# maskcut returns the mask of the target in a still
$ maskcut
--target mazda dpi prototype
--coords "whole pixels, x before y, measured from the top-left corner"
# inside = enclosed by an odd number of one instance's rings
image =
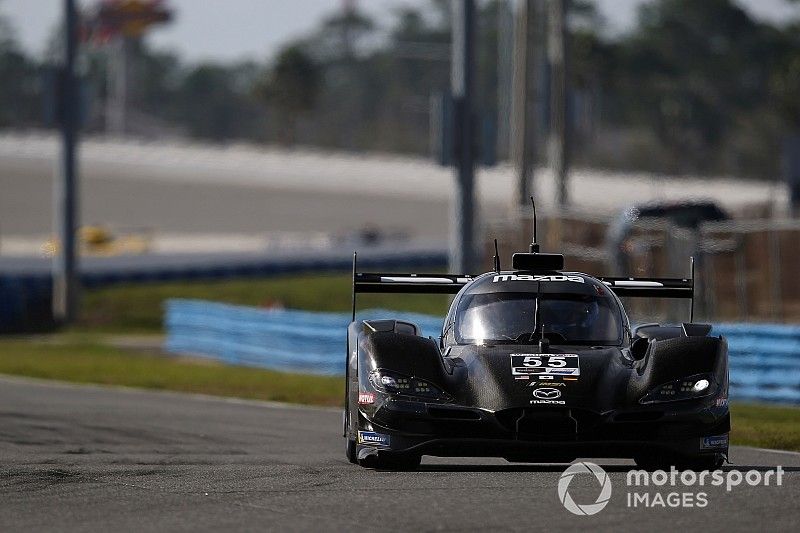
[[[344,427],[347,459],[364,467],[388,469],[415,469],[423,456],[493,456],[516,462],[569,462],[579,457],[632,457],[642,468],[718,468],[727,457],[729,431],[727,342],[710,334],[710,325],[687,323],[677,326],[644,325],[632,330],[620,296],[693,298],[693,279],[596,278],[579,272],[563,272],[563,256],[539,253],[535,244],[531,253],[514,254],[512,271],[502,271],[495,255],[495,271],[476,276],[357,273],[354,257],[353,320],[348,329],[347,379]],[[438,340],[421,336],[418,326],[402,320],[355,320],[356,294],[370,292],[455,294]]]

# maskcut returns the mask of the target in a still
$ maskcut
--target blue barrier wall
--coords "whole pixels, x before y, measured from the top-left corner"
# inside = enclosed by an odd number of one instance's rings
[[[729,344],[730,376],[731,381],[730,396],[733,400],[741,399],[800,404],[800,326],[757,324],[720,324],[715,326],[711,334],[722,335],[727,338]]]
[[[271,310],[229,305],[204,301],[173,299],[166,303],[166,350],[173,353],[189,354],[216,359],[232,364],[245,365],[292,372],[337,375],[343,375],[346,331],[350,318],[348,313],[318,313],[279,309]],[[714,326],[713,334],[726,336],[729,343],[731,388],[730,396],[733,401],[750,400],[800,404],[800,326],[737,324],[720,324]],[[402,318],[418,324],[426,336],[437,336],[441,327],[441,318],[430,316],[377,309],[360,311],[359,318]]]
[[[344,373],[344,360],[346,348],[346,329],[350,321],[350,315],[345,313],[325,313],[278,309],[262,309],[194,300],[173,299],[167,301],[165,323],[167,334],[165,349],[173,353],[192,354],[221,360],[228,363],[260,367],[284,371],[307,373],[339,375]],[[384,310],[366,310],[358,314],[366,318],[405,318],[419,325],[425,335],[437,336],[441,325],[441,318],[424,315]]]

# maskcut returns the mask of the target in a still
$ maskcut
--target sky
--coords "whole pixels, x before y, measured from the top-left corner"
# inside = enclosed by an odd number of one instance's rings
[[[178,52],[183,58],[191,62],[210,60],[222,62],[243,59],[261,59],[272,56],[282,43],[308,33],[314,29],[321,19],[340,8],[343,0],[165,0],[177,11],[174,23],[153,30],[148,39],[153,45]],[[60,15],[62,0],[0,0],[0,12],[10,19],[24,48],[29,52],[39,55],[43,52],[47,38]],[[626,31],[635,22],[636,6],[648,0],[597,0],[598,5],[608,24],[608,30],[614,32]],[[784,0],[737,0],[757,17],[779,22],[800,11],[799,7],[789,7]],[[426,0],[359,0],[359,6],[384,25],[390,21],[395,10],[403,6],[424,4]],[[83,5],[93,5],[96,0],[78,0]]]

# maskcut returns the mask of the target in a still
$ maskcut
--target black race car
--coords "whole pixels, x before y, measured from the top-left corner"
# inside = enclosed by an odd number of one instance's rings
[[[423,456],[499,456],[513,462],[569,462],[579,457],[632,458],[643,468],[717,469],[727,457],[729,431],[727,342],[721,337],[709,336],[711,326],[691,323],[674,326],[646,325],[632,331],[620,296],[693,298],[693,279],[596,278],[579,272],[563,272],[563,255],[541,253],[534,244],[531,253],[513,254],[513,270],[503,272],[496,257],[494,271],[478,276],[360,273],[353,271],[353,320],[348,329],[344,423],[347,459],[364,467],[387,469],[415,469]],[[356,294],[368,292],[424,293],[455,293],[439,339],[422,337],[417,325],[401,320],[355,320]]]

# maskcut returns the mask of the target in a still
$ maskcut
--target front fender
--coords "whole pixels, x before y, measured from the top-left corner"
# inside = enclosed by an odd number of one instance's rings
[[[652,341],[645,357],[635,365],[636,371],[632,377],[629,390],[632,399],[638,399],[654,388],[672,381],[699,374],[711,374],[722,387],[723,392],[727,397],[728,377],[728,342],[722,337],[679,337]]]
[[[369,374],[379,368],[391,370],[398,373],[423,379],[441,387],[443,379],[444,367],[441,355],[437,343],[431,339],[410,334],[380,331],[378,332],[362,331],[358,344],[358,368],[359,382],[362,387],[368,384]]]

